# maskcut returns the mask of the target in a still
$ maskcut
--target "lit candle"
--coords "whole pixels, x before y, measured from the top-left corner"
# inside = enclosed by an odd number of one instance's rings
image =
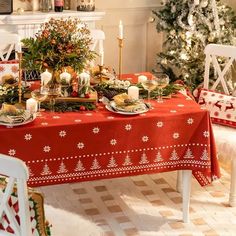
[[[41,75],[41,86],[43,86],[47,85],[47,83],[51,80],[52,76],[52,75],[46,68],[46,71],[42,73],[41,73],[40,77]]]
[[[139,88],[135,86],[130,86],[128,89],[128,96],[133,99],[139,99]]]
[[[119,26],[119,39],[123,39],[123,25],[121,20],[120,19]]]
[[[66,68],[64,72],[60,74],[60,80],[65,80],[67,84],[70,84],[71,78],[71,74],[67,72]]]
[[[140,75],[139,77],[138,75],[138,83],[141,83],[146,81],[147,79],[148,78],[144,75]]]
[[[27,99],[26,102],[26,110],[28,110],[31,114],[37,112],[37,106],[38,108],[37,103],[37,101],[35,99],[31,98],[29,99]]]
[[[16,52],[21,53],[22,53],[22,46],[20,42],[17,44],[16,45],[16,49],[15,47]]]

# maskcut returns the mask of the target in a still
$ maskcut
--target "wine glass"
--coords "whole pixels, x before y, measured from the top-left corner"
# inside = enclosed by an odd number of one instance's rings
[[[60,94],[61,96],[61,86],[60,88],[59,84],[53,84],[55,85],[51,85],[48,90],[48,96],[50,103],[50,108],[51,112],[54,112],[54,107],[56,100],[56,99]]]
[[[34,98],[38,103],[38,110],[36,115],[38,116],[42,116],[41,111],[42,111],[41,108],[41,102],[45,100],[47,97],[47,93],[44,92],[43,94],[40,89],[36,89],[32,91],[31,94],[32,98]]]
[[[157,84],[157,80],[153,79],[149,80],[145,80],[141,82],[142,85],[144,89],[148,91],[148,101],[150,104],[150,95],[151,91],[152,91],[156,88]]]
[[[163,88],[165,88],[169,83],[169,76],[166,74],[160,73],[159,73],[155,74],[155,75],[157,83],[158,93],[157,102],[162,103],[163,101],[162,96],[163,92]]]

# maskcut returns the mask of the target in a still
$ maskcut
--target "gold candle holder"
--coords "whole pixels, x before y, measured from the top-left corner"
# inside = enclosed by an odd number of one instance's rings
[[[99,78],[100,82],[99,80],[100,84],[102,81],[102,75],[103,65],[98,65],[99,67]]]
[[[122,71],[122,62],[123,60],[122,61],[123,57],[123,51],[122,53],[123,47],[123,39],[119,38],[118,39],[119,53],[119,79],[121,79]]]
[[[20,105],[22,102],[22,52],[17,52],[17,54],[19,62],[19,76],[18,87],[18,91],[19,99],[18,101]]]

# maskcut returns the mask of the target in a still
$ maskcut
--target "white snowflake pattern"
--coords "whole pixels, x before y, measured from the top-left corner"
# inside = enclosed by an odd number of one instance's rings
[[[179,104],[176,106],[180,107],[184,107],[184,104]]]
[[[77,144],[77,148],[82,149],[83,149],[85,145],[83,144],[85,143],[80,142]]]
[[[41,125],[43,126],[47,126],[49,124],[46,122],[42,122]]]
[[[125,126],[125,130],[130,131],[132,129],[132,125],[130,124],[126,124]]]
[[[111,139],[110,142],[110,144],[114,146],[115,145],[117,144],[117,140],[115,139]]]
[[[187,121],[188,124],[191,125],[193,124],[194,120],[193,118],[189,118]]]
[[[75,119],[77,120],[73,120],[77,123],[79,123],[83,121],[79,119]]]
[[[63,138],[63,136],[64,138],[67,134],[65,130],[62,130],[59,132],[59,136]]]
[[[149,139],[149,137],[147,136],[143,136],[142,139],[143,142],[147,142]]]
[[[207,138],[209,137],[209,131],[204,131],[203,134],[204,137]]]
[[[108,116],[107,119],[114,119],[114,117],[112,116]]]
[[[49,146],[44,146],[43,151],[46,152],[50,152],[51,151],[51,147]]]
[[[94,127],[93,129],[93,133],[96,134],[97,134],[101,131],[100,130],[98,127]]]
[[[159,128],[163,127],[164,123],[162,121],[158,121],[160,122],[156,122],[158,123],[156,124],[158,128]]]
[[[174,139],[178,139],[179,137],[179,133],[175,132],[174,134],[173,132],[173,137]]]
[[[8,153],[10,156],[14,156],[16,154],[16,150],[14,149],[10,149],[8,152]]]
[[[32,139],[32,135],[30,134],[25,134],[24,138],[27,142],[28,141]]]
[[[54,116],[51,118],[56,119],[60,119],[62,117],[58,116]]]

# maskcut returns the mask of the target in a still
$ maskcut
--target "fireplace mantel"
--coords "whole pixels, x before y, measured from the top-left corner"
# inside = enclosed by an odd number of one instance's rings
[[[66,11],[66,10],[62,12],[50,12],[46,13],[40,12],[25,12],[21,14],[14,13],[10,15],[0,15],[0,28],[1,34],[5,31],[6,31],[19,34],[22,37],[20,38],[33,37],[38,30],[40,25],[41,24],[48,21],[51,18],[64,18],[75,17],[79,18],[88,25],[89,28],[95,28],[95,22],[102,19],[105,14],[105,12],[99,11],[90,12],[72,11],[70,10]]]

